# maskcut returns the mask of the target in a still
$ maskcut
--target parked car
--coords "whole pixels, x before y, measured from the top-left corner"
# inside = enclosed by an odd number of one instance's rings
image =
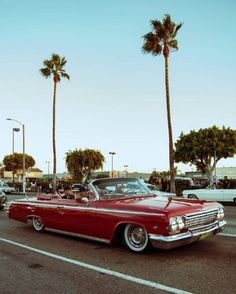
[[[0,189],[0,210],[3,210],[5,208],[7,200],[7,198],[4,192]]]
[[[80,183],[77,183],[73,184],[71,188],[73,192],[80,192],[82,188],[83,189],[85,187],[84,184]]]
[[[204,200],[209,200],[223,202],[234,202],[236,205],[236,189],[224,189],[220,187],[213,183],[204,189],[198,189],[184,190],[183,193],[183,197],[186,198]]]
[[[189,177],[177,176],[175,177],[175,181],[180,181],[181,180],[185,181],[189,183],[190,187],[194,187],[195,185],[195,184],[192,178]]]
[[[0,184],[0,188],[4,193],[8,194],[16,192],[15,187],[11,187],[6,183],[1,181]]]
[[[176,197],[176,194],[175,193],[160,191],[158,187],[152,184],[146,183],[146,185],[151,192],[158,196],[171,197]]]
[[[42,194],[34,198],[25,198],[11,202],[8,208],[9,218],[17,220],[26,223],[30,221],[34,229],[39,232],[45,230],[99,241],[110,244],[118,240],[120,242],[124,241],[125,245],[132,251],[137,253],[142,252],[148,249],[151,244],[154,248],[168,249],[191,243],[198,240],[212,236],[218,233],[222,230],[226,223],[224,219],[224,207],[219,203],[203,201],[196,201],[180,198],[157,197],[151,193],[144,183],[137,178],[105,178],[91,181],[88,185],[88,190],[81,199],[63,199],[57,194]]]

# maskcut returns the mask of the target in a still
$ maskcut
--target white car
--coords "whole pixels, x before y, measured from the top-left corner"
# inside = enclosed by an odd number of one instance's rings
[[[158,196],[171,197],[176,197],[176,194],[174,193],[160,191],[157,186],[150,184],[146,183],[146,185],[151,192]]]
[[[218,187],[213,184],[210,184],[206,189],[202,189],[184,190],[183,193],[183,197],[186,198],[204,200],[209,200],[223,202],[234,202],[236,205],[236,189],[228,189],[216,188]]]
[[[7,194],[9,193],[13,193],[16,192],[15,188],[14,187],[10,187],[7,183],[1,181],[0,184],[0,189]]]

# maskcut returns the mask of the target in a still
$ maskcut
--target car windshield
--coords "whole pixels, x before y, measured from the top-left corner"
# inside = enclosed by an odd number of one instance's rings
[[[148,186],[149,190],[155,191],[159,191],[159,188],[154,185],[148,185],[147,183],[147,188]]]
[[[141,180],[137,178],[110,178],[106,179],[103,179],[95,180],[91,183],[94,188],[99,196],[100,199],[104,199],[123,198],[135,196],[146,196],[151,194],[150,190],[149,190]]]

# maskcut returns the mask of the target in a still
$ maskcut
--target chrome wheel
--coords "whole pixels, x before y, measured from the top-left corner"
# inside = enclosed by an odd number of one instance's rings
[[[32,224],[34,229],[39,232],[42,231],[43,231],[44,227],[44,225],[41,219],[37,217],[34,217],[32,220]]]
[[[142,227],[138,225],[132,224],[127,224],[124,231],[124,237],[125,243],[129,249],[135,252],[142,252],[146,250],[148,246],[149,241],[147,231]]]

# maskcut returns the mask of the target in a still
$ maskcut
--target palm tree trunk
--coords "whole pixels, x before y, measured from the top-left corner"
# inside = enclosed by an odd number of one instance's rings
[[[54,79],[54,83],[53,100],[53,127],[52,131],[53,139],[53,194],[56,190],[56,142],[55,133],[56,115],[56,89],[57,83]]]
[[[175,180],[174,161],[173,141],[173,139],[172,130],[170,104],[169,86],[169,82],[168,63],[168,55],[163,57],[165,57],[165,80],[166,92],[166,96],[167,116],[168,125],[169,143],[169,159],[170,179],[170,192],[175,193],[176,189],[175,188]]]

